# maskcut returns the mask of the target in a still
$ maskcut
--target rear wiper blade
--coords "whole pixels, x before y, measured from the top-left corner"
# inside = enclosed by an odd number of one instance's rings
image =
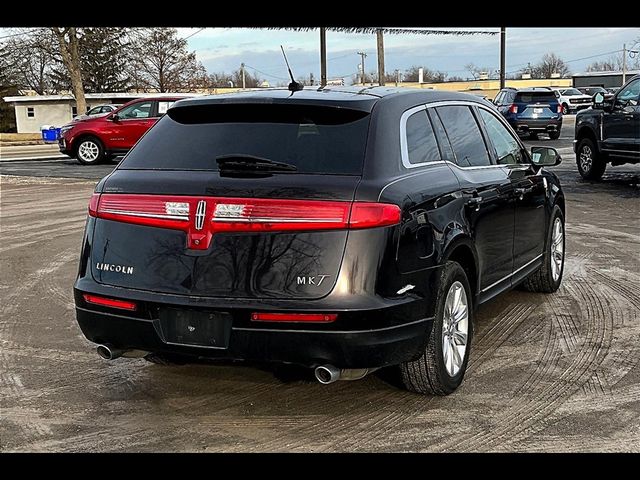
[[[271,171],[297,171],[297,166],[286,163],[274,161],[261,157],[251,155],[239,154],[230,154],[216,157],[216,161],[218,164],[220,169],[229,170],[246,170]]]

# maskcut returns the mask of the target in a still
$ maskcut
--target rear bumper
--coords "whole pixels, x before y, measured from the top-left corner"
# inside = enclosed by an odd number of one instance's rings
[[[558,119],[518,119],[510,122],[513,128],[518,132],[528,132],[532,131],[539,132],[551,132],[560,131],[562,124],[562,118]]]
[[[219,349],[169,344],[165,342],[157,319],[142,319],[120,314],[93,311],[82,307],[76,307],[77,320],[85,336],[94,343],[107,343],[123,349],[137,349],[152,352],[171,353],[196,357],[214,359],[291,363],[307,367],[330,364],[340,368],[355,368],[382,367],[396,364],[415,358],[421,354],[431,329],[433,319],[421,319],[403,324],[368,330],[344,330],[322,331],[305,329],[305,325],[291,329],[280,329],[275,326],[263,327],[232,327],[228,349]]]

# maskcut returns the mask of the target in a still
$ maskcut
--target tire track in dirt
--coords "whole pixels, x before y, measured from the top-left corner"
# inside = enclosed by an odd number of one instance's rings
[[[365,444],[370,444],[384,436],[388,436],[390,429],[398,427],[423,412],[428,405],[437,397],[427,397],[408,394],[405,401],[399,403],[391,399],[397,397],[397,392],[389,392],[388,399],[382,398],[379,405],[389,405],[390,401],[394,408],[382,408],[379,413],[369,420],[356,419],[352,422],[359,427],[356,431],[346,430],[347,434],[343,435],[342,441],[336,439],[336,445],[345,450],[354,450]],[[484,357],[497,349],[509,336],[530,314],[536,308],[532,305],[522,304],[508,307],[500,314],[492,319],[491,323],[473,341],[467,376],[472,369],[474,365],[478,365]],[[480,356],[474,357],[474,353],[480,350]]]
[[[16,282],[11,290],[5,297],[0,308],[0,341],[10,340],[14,336],[13,332],[19,322],[20,317],[16,314],[23,309],[21,307],[24,302],[30,301],[33,295],[34,287],[41,282],[48,276],[53,274],[72,259],[76,257],[76,250],[69,248],[61,253],[57,259],[51,262],[46,266],[28,275],[24,281]],[[14,420],[18,420],[17,425],[25,439],[41,436],[46,432],[39,423],[30,421],[29,415],[22,417],[17,416]],[[1,348],[0,353],[0,371],[6,372],[10,376],[18,375],[12,369],[12,364],[5,348]],[[24,387],[23,383],[9,382],[4,387],[8,386],[11,393],[10,399],[16,401],[23,396]],[[11,421],[12,417],[3,414],[3,421]],[[5,381],[10,377],[5,377]]]
[[[467,369],[467,375],[480,365],[485,358],[492,354],[505,342],[524,320],[528,318],[535,309],[535,305],[525,304],[516,304],[505,309],[488,328],[473,340],[472,348]]]
[[[569,357],[570,363],[556,379],[537,389],[530,379],[507,410],[507,414],[489,432],[482,432],[459,443],[468,451],[502,449],[530,435],[532,431],[546,427],[544,420],[552,414],[560,404],[581,387],[590,378],[599,362],[604,356],[611,340],[612,329],[609,305],[603,304],[597,294],[586,283],[573,283],[567,282],[566,287],[572,297],[579,299],[578,306],[582,313],[581,318],[587,320],[587,330],[579,348]],[[542,380],[542,375],[537,375],[535,384]]]

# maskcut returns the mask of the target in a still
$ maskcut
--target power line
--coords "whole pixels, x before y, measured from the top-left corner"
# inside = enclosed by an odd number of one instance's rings
[[[245,63],[245,67],[249,68],[266,76],[282,80],[290,80],[287,78],[269,74],[262,71]]]
[[[7,39],[5,38],[10,38],[22,35],[24,35],[36,32],[40,30],[41,29],[32,29],[27,31],[10,34],[2,36],[0,36],[0,40]]]
[[[183,38],[185,40],[189,39],[190,38],[204,30],[206,28],[200,28],[195,32]]]

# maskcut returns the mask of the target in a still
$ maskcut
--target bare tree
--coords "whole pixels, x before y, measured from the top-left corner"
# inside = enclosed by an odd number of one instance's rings
[[[623,67],[623,59],[622,54],[617,54],[619,55],[612,56],[607,59],[599,61],[595,61],[586,67],[586,72],[607,71],[621,71]],[[635,69],[640,68],[640,56],[636,55],[633,57],[628,56],[626,64],[628,69]]]
[[[433,83],[440,83],[446,81],[447,75],[445,72],[432,70],[425,67],[413,66],[406,70],[403,76],[405,82],[419,82],[419,69],[423,67],[423,81]]]
[[[481,74],[487,73],[485,74],[487,74],[491,71],[490,67],[479,67],[472,63],[467,63],[464,68],[470,72],[474,80],[476,80],[480,78]]]
[[[187,41],[179,37],[176,28],[146,28],[138,30],[135,34],[131,46],[132,59],[130,73],[138,89],[152,89],[161,92],[194,91],[194,85],[204,81],[203,68],[196,58],[195,52],[188,52],[187,47]]]
[[[46,29],[39,29],[38,31],[16,36],[7,41],[3,48],[3,55],[6,72],[11,74],[13,85],[20,89],[32,90],[39,94],[44,94],[49,92],[51,88],[50,75],[51,66],[54,63],[50,53],[52,41],[51,32]]]
[[[51,29],[57,39],[59,51],[63,62],[70,78],[72,90],[76,101],[77,112],[86,112],[86,104],[84,88],[82,76],[82,68],[77,30],[75,27],[68,27],[64,28],[52,27]]]
[[[538,64],[534,65],[531,69],[532,76],[539,78],[551,78],[552,74],[558,74],[562,77],[569,75],[569,67],[561,58],[554,53],[545,53]]]

